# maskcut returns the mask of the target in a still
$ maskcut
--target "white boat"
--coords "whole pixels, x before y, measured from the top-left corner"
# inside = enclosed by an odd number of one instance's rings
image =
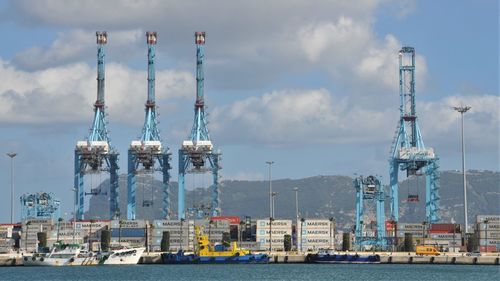
[[[138,263],[142,255],[145,250],[145,247],[138,247],[134,248],[127,248],[113,249],[109,252],[103,253],[99,264],[108,265],[129,265]]]
[[[23,265],[28,266],[70,266],[86,264],[97,264],[98,262],[97,256],[95,256],[92,252],[88,252],[84,250],[81,245],[77,244],[56,244],[52,249],[50,253],[44,254],[35,253],[30,257],[26,255],[23,259]]]

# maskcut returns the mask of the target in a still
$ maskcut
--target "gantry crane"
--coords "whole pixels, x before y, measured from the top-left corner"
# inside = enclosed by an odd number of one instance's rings
[[[128,186],[128,196],[127,219],[132,220],[136,218],[136,175],[142,173],[144,177],[150,176],[153,179],[155,171],[162,172],[162,188],[163,192],[162,215],[164,218],[169,219],[171,214],[169,191],[169,186],[170,176],[169,171],[171,167],[170,163],[171,153],[162,143],[158,126],[155,98],[155,48],[157,41],[157,32],[146,32],[147,43],[148,47],[148,81],[147,100],[145,106],[145,119],[140,140],[132,141],[128,153],[128,176],[127,180]],[[149,207],[153,205],[153,197],[150,201],[143,198],[142,207]],[[153,181],[150,181],[151,188],[153,191]]]
[[[107,32],[96,32],[98,49],[97,56],[97,99],[94,105],[94,119],[90,134],[86,140],[77,142],[75,153],[74,185],[75,185],[76,220],[82,220],[84,211],[84,195],[96,195],[103,194],[99,188],[91,188],[90,192],[85,192],[84,187],[84,176],[87,174],[109,172],[110,176],[110,218],[117,218],[120,213],[118,202],[118,153],[111,145],[106,126],[105,99],[104,93],[105,87],[105,76],[104,59],[105,55],[104,48],[107,42]]]
[[[380,180],[376,177],[371,175],[365,178],[361,176],[354,179],[354,186],[356,190],[356,217],[355,240],[357,246],[364,246],[369,245],[381,248],[387,246],[385,222],[385,210],[384,206],[385,202],[385,192]],[[377,231],[375,236],[370,236],[364,235],[366,222],[364,221],[365,209],[365,203],[376,203],[376,217]]]
[[[22,210],[21,214],[21,218],[23,222],[29,219],[51,219],[56,222],[60,217],[60,201],[56,199],[53,193],[41,192],[37,193],[24,194],[20,197],[20,201]]]
[[[426,198],[425,203],[427,223],[434,223],[439,221],[439,185],[438,158],[435,154],[432,148],[426,148],[423,141],[419,126],[416,112],[415,91],[415,49],[412,47],[404,47],[399,51],[400,103],[400,118],[391,149],[391,154],[389,171],[390,175],[391,197],[391,218],[393,222],[398,222],[399,218],[398,185],[398,174],[399,170],[406,171],[406,177],[426,175]],[[419,202],[418,194],[409,194],[408,198],[408,202]]]
[[[204,76],[203,67],[205,39],[205,32],[195,32],[195,40],[197,51],[197,66],[196,79],[197,83],[196,100],[194,109],[195,113],[194,123],[188,140],[183,141],[181,149],[179,151],[179,163],[178,210],[178,219],[184,219],[186,215],[185,200],[185,173],[202,173],[211,172],[213,177],[213,182],[211,186],[212,196],[210,210],[212,216],[216,216],[220,215],[219,200],[219,171],[221,168],[220,163],[221,153],[214,150],[209,134],[205,117],[204,90]]]

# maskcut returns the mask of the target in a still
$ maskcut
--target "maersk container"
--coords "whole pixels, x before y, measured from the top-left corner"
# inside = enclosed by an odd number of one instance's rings
[[[111,237],[120,237],[118,236],[125,237],[145,237],[145,229],[137,228],[121,228],[121,233],[119,228],[113,228],[111,231]]]

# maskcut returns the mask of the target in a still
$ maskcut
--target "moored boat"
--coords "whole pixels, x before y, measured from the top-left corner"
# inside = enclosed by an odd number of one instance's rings
[[[244,249],[238,247],[236,242],[233,242],[229,248],[223,245],[218,245],[212,246],[209,241],[208,235],[202,235],[199,227],[195,228],[196,237],[198,244],[194,253],[180,251],[176,253],[166,253],[162,254],[162,262],[168,264],[180,264],[203,263],[269,263],[269,255],[258,253],[252,253],[248,250]]]
[[[342,254],[331,252],[320,252],[316,254],[308,254],[305,261],[312,263],[380,263],[380,256],[375,254],[376,255],[361,255],[357,253],[353,254]]]

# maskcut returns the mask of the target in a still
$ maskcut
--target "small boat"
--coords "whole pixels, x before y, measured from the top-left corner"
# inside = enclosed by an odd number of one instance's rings
[[[26,255],[23,259],[23,264],[26,266],[54,266],[105,265],[124,265],[137,264],[145,249],[144,247],[130,248],[120,247],[107,252],[94,252],[88,250],[88,245],[70,244],[56,243],[49,253],[35,253],[30,257]]]
[[[56,243],[49,253],[36,253],[31,256],[32,257],[26,256],[23,259],[23,265],[28,266],[72,266],[86,264],[97,264],[96,259],[97,257],[91,252],[87,252],[81,245],[77,244],[70,244]]]
[[[100,265],[127,265],[138,264],[141,257],[145,250],[145,247],[138,247],[136,248],[126,248],[114,249],[108,252],[101,253],[102,256],[99,262]]]
[[[332,252],[327,251],[323,251],[316,254],[307,254],[306,261],[310,263],[380,263],[380,256],[375,254],[376,255],[359,255],[358,253],[352,254],[340,254]]]
[[[244,249],[238,247],[236,242],[232,243],[231,247],[227,247],[223,245],[218,245],[212,246],[209,241],[208,235],[202,235],[199,227],[195,228],[196,237],[198,244],[195,252],[185,252],[181,250],[176,253],[162,253],[162,259],[163,263],[170,264],[181,264],[204,263],[269,263],[269,256],[266,254],[257,253],[259,254],[252,253],[248,250]]]

